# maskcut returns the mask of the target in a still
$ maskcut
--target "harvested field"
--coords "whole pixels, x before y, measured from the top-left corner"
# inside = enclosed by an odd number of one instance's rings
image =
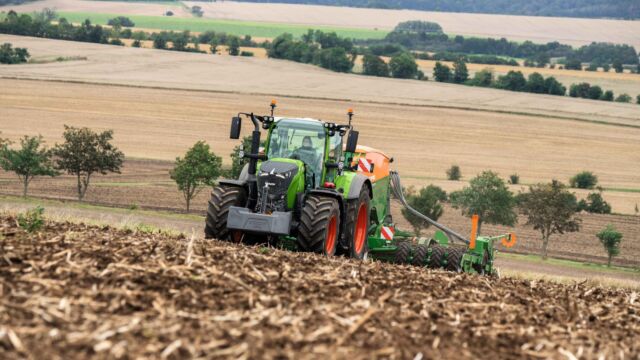
[[[86,196],[86,202],[124,208],[136,208],[161,209],[182,212],[184,208],[184,201],[174,182],[169,179],[168,173],[172,163],[162,161],[140,160],[130,160],[125,163],[122,175],[114,174],[95,178]],[[551,255],[562,258],[599,263],[606,263],[606,254],[595,234],[608,224],[612,224],[625,235],[621,247],[621,254],[613,260],[613,264],[640,267],[640,216],[624,215],[601,215],[584,213],[581,217],[583,222],[581,231],[563,235],[556,235],[551,239],[549,250]],[[521,217],[517,226],[513,228],[483,224],[483,233],[494,235],[512,232],[517,234],[518,242],[512,251],[529,254],[539,254],[541,247],[540,233],[525,225],[526,219]],[[75,179],[70,176],[63,176],[55,179],[38,178],[33,181],[30,187],[30,195],[46,198],[68,200],[76,200]],[[471,221],[447,205],[444,214],[440,220],[457,231],[464,234],[470,233]],[[1,194],[21,195],[22,187],[16,178],[6,173],[0,174]],[[209,196],[209,191],[204,189],[191,204],[195,214],[204,214]],[[392,208],[394,219],[400,229],[412,230],[410,226],[401,214],[399,204],[394,202]],[[176,226],[181,230],[186,231],[193,228],[200,234],[203,223],[202,218],[185,225],[181,222]],[[618,203],[613,192],[604,192],[604,198],[613,204],[615,210]],[[465,183],[459,182],[449,182],[452,186],[448,191],[461,188]],[[429,229],[424,232],[424,236],[431,236],[434,229]],[[7,200],[9,209],[16,205]],[[584,196],[587,192],[579,192],[579,196]],[[500,251],[509,251],[502,247]]]
[[[635,291],[512,279],[494,279],[371,262],[362,263],[341,259],[327,259],[314,255],[232,245],[216,241],[179,238],[49,221],[41,233],[32,236],[16,227],[16,218],[1,216],[0,225],[4,255],[0,263],[2,298],[0,305],[0,349],[7,358],[37,357],[46,353],[50,358],[123,357],[293,358],[378,358],[444,357],[494,359],[537,358],[637,356],[640,351],[639,304]]]
[[[378,78],[351,74],[334,73],[315,66],[280,60],[221,56],[112,46],[23,37],[0,35],[0,42],[9,42],[18,47],[26,47],[35,58],[48,58],[82,56],[87,57],[87,61],[70,61],[58,63],[0,66],[0,77],[57,80],[138,86],[258,94],[271,98],[285,96],[355,102],[385,104],[429,105],[440,107],[541,115],[557,118],[575,118],[599,122],[608,122],[640,126],[640,107],[633,104],[623,104],[545,95],[539,95],[422,81]]]
[[[379,30],[381,32],[393,29],[400,22],[410,20],[423,20],[438,22],[447,33],[471,36],[505,38],[516,41],[530,40],[543,43],[554,41],[575,45],[584,45],[596,41],[629,44],[640,49],[640,39],[637,35],[640,31],[640,21],[519,16],[482,14],[475,14],[375,9],[287,4],[240,3],[228,1],[209,2],[187,2],[168,4],[71,0],[46,0],[28,4],[0,7],[0,10],[11,9],[27,12],[40,10],[45,7],[55,8],[59,11],[66,12],[104,13],[108,14],[160,16],[169,9],[175,13],[174,17],[190,18],[196,23],[202,19],[193,18],[188,10],[176,5],[201,6],[204,11],[204,18],[223,20],[237,20],[257,22],[278,23],[294,26],[341,28],[349,27],[359,29]]]

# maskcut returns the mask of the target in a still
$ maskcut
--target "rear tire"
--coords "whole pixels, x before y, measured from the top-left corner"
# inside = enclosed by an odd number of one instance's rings
[[[417,245],[414,249],[414,255],[412,261],[412,265],[422,267],[427,266],[428,252],[428,247],[424,245]]]
[[[439,245],[433,245],[432,244],[431,249],[432,250],[429,263],[429,267],[435,269],[441,268],[442,267],[442,263],[445,255],[445,248]]]
[[[460,248],[454,247],[448,247],[447,263],[446,270],[458,273],[462,273],[462,264],[461,264],[463,253],[464,255],[464,250]]]
[[[299,248],[304,251],[311,251],[317,253],[321,253],[327,256],[334,256],[338,244],[340,224],[340,208],[337,200],[332,198],[314,195],[311,195],[306,198],[305,204],[301,212],[301,216],[297,240]]]
[[[402,242],[398,244],[397,249],[395,253],[394,259],[394,263],[399,264],[408,264],[411,253],[411,249],[412,247],[410,242]]]
[[[227,219],[230,206],[245,206],[247,199],[246,192],[244,188],[226,185],[218,185],[213,188],[208,206],[205,227],[205,238],[236,242],[243,242],[244,234],[240,231],[236,231],[230,232],[227,228]]]
[[[367,188],[364,185],[357,200],[348,202],[347,207],[345,230],[344,235],[348,249],[349,257],[357,259],[365,259],[368,253],[368,234],[369,220],[370,200]]]

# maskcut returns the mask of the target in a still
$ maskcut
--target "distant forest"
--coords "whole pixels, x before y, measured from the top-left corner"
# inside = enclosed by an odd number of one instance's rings
[[[562,17],[640,19],[640,0],[235,0],[247,2],[306,4],[343,6],[392,9],[406,9],[432,11],[501,14]]]

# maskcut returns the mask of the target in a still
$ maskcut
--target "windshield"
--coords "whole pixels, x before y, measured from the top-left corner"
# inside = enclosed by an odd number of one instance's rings
[[[276,158],[284,158],[297,159],[303,161],[315,176],[315,183],[318,184],[321,182],[325,144],[325,129],[321,123],[312,121],[283,119],[277,122],[271,133],[269,141],[267,155],[269,159]]]

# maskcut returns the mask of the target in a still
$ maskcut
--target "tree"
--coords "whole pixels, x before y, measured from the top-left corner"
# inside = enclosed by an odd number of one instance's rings
[[[622,73],[624,71],[623,64],[618,60],[617,60],[613,63],[613,67],[616,73]]]
[[[631,97],[627,94],[626,93],[618,96],[615,100],[615,102],[628,103],[632,102],[631,101]]]
[[[487,68],[482,70],[475,73],[473,78],[466,83],[471,86],[490,87],[493,85],[494,80],[494,76],[492,70]]]
[[[566,232],[574,232],[579,230],[580,220],[575,217],[577,210],[577,201],[575,195],[566,190],[565,186],[561,183],[555,180],[550,183],[533,185],[529,187],[529,192],[520,194],[519,198],[520,202],[520,208],[525,216],[528,218],[527,224],[532,225],[534,229],[541,232],[543,242],[542,247],[542,255],[543,259],[547,259],[548,253],[548,245],[551,235],[556,233],[563,234]]]
[[[440,62],[436,62],[433,72],[434,79],[439,82],[447,82],[450,80],[451,76],[451,69],[446,65],[441,64]]]
[[[450,197],[453,207],[457,209],[461,209],[463,215],[470,217],[475,214],[479,215],[478,234],[480,234],[482,224],[485,222],[491,224],[500,224],[509,226],[513,226],[517,221],[517,215],[514,210],[515,204],[515,198],[502,179],[499,178],[497,174],[491,171],[484,171],[470,181],[470,186],[466,187],[462,190],[451,193]]]
[[[572,84],[570,87],[569,95],[572,97],[587,98],[589,97],[589,91],[591,87],[589,83],[581,83],[577,84]]]
[[[454,71],[453,82],[456,83],[460,84],[466,82],[469,76],[469,73],[465,62],[463,58],[459,58],[454,64]]]
[[[499,77],[496,83],[496,87],[502,89],[513,91],[522,91],[526,90],[527,82],[522,72],[516,71],[511,70],[505,75]]]
[[[239,55],[239,51],[240,45],[239,39],[237,37],[233,36],[230,40],[228,50],[229,55],[234,56],[235,56]]]
[[[600,99],[600,100],[607,101],[613,101],[614,99],[614,95],[613,91],[609,90],[608,90],[604,92]]]
[[[610,204],[605,201],[600,193],[595,192],[587,195],[587,198],[579,201],[578,204],[578,211],[586,211],[590,213],[606,214],[610,214],[612,210]]]
[[[222,159],[210,151],[209,145],[202,141],[198,141],[193,147],[189,149],[183,158],[177,157],[173,168],[170,173],[171,178],[176,182],[178,189],[182,192],[186,202],[186,210],[189,211],[191,200],[206,186],[213,186],[221,171]]]
[[[566,93],[566,87],[564,86],[552,76],[551,76],[545,79],[545,92],[551,95],[564,96]]]
[[[176,34],[173,38],[173,42],[172,49],[178,51],[184,51],[186,50],[189,43],[190,37],[190,32],[188,31],[184,31],[184,32]]]
[[[449,180],[458,181],[462,177],[460,167],[457,165],[453,165],[446,171],[447,179]]]
[[[333,47],[320,50],[316,55],[314,62],[326,69],[338,72],[348,72],[352,70],[353,64],[347,53],[345,49],[341,47]]]
[[[599,86],[592,86],[588,91],[588,98],[593,100],[597,100],[601,98],[603,95],[603,91],[601,87]]]
[[[623,234],[617,231],[613,225],[608,224],[605,229],[596,234],[598,238],[603,245],[608,256],[607,266],[610,267],[611,263],[613,257],[619,255],[620,251],[620,244],[623,238]]]
[[[111,142],[113,138],[113,131],[109,130],[97,133],[88,128],[76,128],[65,125],[65,130],[63,136],[66,141],[62,144],[57,144],[53,150],[53,154],[56,159],[56,166],[57,168],[77,177],[77,188],[79,201],[82,201],[89,186],[92,175],[98,173],[104,175],[110,172],[120,173],[120,169],[124,160],[124,154],[115,147]]]
[[[210,47],[210,51],[213,55],[217,54],[217,48],[219,44],[217,39],[214,36],[209,43]]]
[[[593,189],[597,185],[598,181],[598,177],[591,172],[587,171],[583,171],[573,176],[570,180],[570,185],[572,188],[589,189]]]
[[[387,63],[380,57],[372,54],[366,54],[363,58],[363,74],[372,76],[387,77],[389,76],[389,67]]]
[[[28,186],[32,179],[37,176],[54,176],[58,175],[54,168],[51,158],[51,151],[43,146],[44,141],[41,136],[35,137],[24,136],[20,141],[21,146],[20,149],[11,149],[7,146],[0,146],[0,167],[6,171],[15,173],[23,184],[23,196],[27,197]]]
[[[437,221],[443,213],[443,209],[442,202],[446,201],[447,197],[445,192],[439,187],[434,185],[430,185],[424,188],[423,188],[416,194],[410,193],[407,197],[407,201],[410,206],[420,213],[425,215],[435,221]],[[422,230],[427,228],[431,225],[421,218],[418,217],[405,208],[402,209],[402,214],[413,227],[415,235],[419,237]]]
[[[582,70],[582,64],[580,60],[573,58],[575,59],[570,59],[566,62],[565,67],[565,69],[570,70]]]
[[[167,33],[163,31],[158,34],[153,34],[155,35],[153,39],[153,47],[157,49],[167,49],[168,35]]]
[[[545,81],[544,77],[540,74],[536,72],[534,72],[528,76],[527,87],[527,91],[534,93],[545,93],[547,92],[545,86]]]
[[[418,67],[413,56],[407,53],[401,53],[391,58],[389,65],[392,77],[397,78],[409,79],[416,78],[418,71]]]
[[[118,16],[118,17],[108,20],[108,25],[115,27],[133,27],[136,25],[135,24],[132,20],[127,17],[122,16]]]
[[[12,44],[8,43],[3,43],[5,44],[0,45],[0,64],[17,64],[26,62],[30,56],[26,48],[12,48]]]

